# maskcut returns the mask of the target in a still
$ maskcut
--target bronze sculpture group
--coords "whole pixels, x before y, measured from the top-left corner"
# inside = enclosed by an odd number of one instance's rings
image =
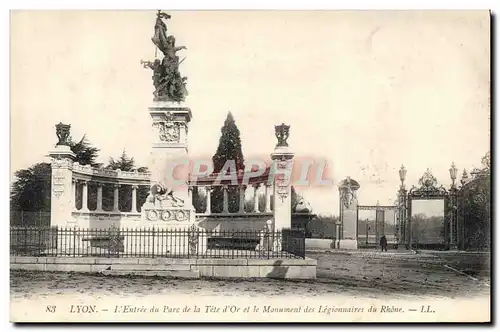
[[[187,48],[184,46],[176,47],[175,42],[175,37],[171,35],[167,36],[167,26],[162,19],[170,19],[171,16],[158,10],[155,28],[155,33],[151,39],[154,44],[164,55],[163,60],[157,59],[153,61],[141,61],[145,68],[149,68],[153,70],[153,83],[155,88],[154,95],[156,101],[174,101],[179,102],[184,101],[187,91],[186,87],[187,77],[182,77],[179,71],[179,66],[181,62],[176,54],[179,51]]]

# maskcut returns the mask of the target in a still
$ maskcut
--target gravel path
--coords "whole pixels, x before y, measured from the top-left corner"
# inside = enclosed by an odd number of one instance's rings
[[[115,277],[69,273],[11,271],[11,301],[26,299],[40,299],[69,294],[92,296],[99,299],[109,296],[128,296],[143,297],[155,294],[179,294],[218,296],[236,296],[241,295],[253,297],[264,296],[268,297],[288,295],[312,297],[339,294],[350,296],[357,298],[407,298],[430,297],[449,298],[482,296],[490,294],[490,261],[489,254],[447,253],[423,253],[415,255],[407,254],[356,251],[358,252],[343,252],[307,253],[308,257],[318,260],[317,281],[253,280],[249,279],[235,280],[186,280],[151,277]],[[450,266],[473,276],[476,280],[448,269],[444,265]]]

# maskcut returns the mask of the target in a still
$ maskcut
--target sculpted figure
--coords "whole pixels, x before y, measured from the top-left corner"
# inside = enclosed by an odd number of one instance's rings
[[[155,87],[154,95],[156,100],[160,100],[183,101],[187,93],[186,84],[187,78],[180,76],[179,69],[180,62],[176,52],[187,48],[183,46],[176,47],[175,43],[175,37],[171,35],[167,36],[167,27],[165,23],[162,19],[170,19],[170,15],[158,11],[155,27],[155,33],[151,39],[155,45],[164,55],[163,60],[156,59],[154,62],[148,61],[142,61],[145,68],[149,68],[153,70],[153,83]]]

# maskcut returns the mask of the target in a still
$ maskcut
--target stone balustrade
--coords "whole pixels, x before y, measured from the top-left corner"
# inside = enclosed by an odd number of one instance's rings
[[[189,187],[189,196],[192,200],[192,191],[193,187],[203,190],[205,195],[205,211],[197,214],[201,216],[228,215],[255,215],[272,214],[271,203],[271,198],[272,186],[265,183],[254,183],[248,186],[242,185],[238,185],[239,195],[239,206],[238,211],[229,211],[229,202],[228,191],[229,185],[224,184],[220,185],[206,185],[202,184]],[[211,194],[215,187],[221,187],[223,190],[223,204],[222,211],[217,213],[211,210]],[[249,188],[251,191],[251,197],[253,201],[253,205],[250,211],[246,210],[245,211],[246,193]],[[265,205],[261,208],[259,205],[259,192],[264,189],[265,201]]]
[[[89,165],[81,165],[77,163],[73,163],[70,167],[72,172],[72,204],[73,212],[77,212],[78,215],[90,214],[94,215],[123,214],[139,214],[137,199],[137,189],[141,186],[150,186],[149,173],[131,172],[94,168]],[[271,197],[272,187],[266,182],[267,178],[263,177],[259,182],[254,181],[248,185],[239,185],[239,207],[238,211],[229,211],[228,184],[210,184],[206,180],[195,185],[189,185],[188,195],[191,202],[193,199],[191,190],[195,187],[205,192],[205,204],[206,208],[204,212],[199,212],[196,214],[200,216],[219,215],[234,215],[238,216],[243,215],[247,216],[272,214],[271,203]],[[122,186],[132,186],[131,199],[131,207],[130,211],[120,211],[119,206],[119,191]],[[211,193],[215,187],[223,187],[223,210],[217,213],[211,211]],[[105,211],[102,204],[103,198],[103,184],[113,185],[113,207],[111,211]],[[97,207],[91,211],[88,207],[88,202],[89,192],[88,188],[91,183],[97,184]],[[253,201],[253,205],[251,210],[245,210],[245,200],[250,197]],[[265,203],[263,207],[259,207],[259,192],[265,193]],[[76,204],[77,190],[82,198],[82,205],[80,209],[77,209]],[[247,197],[246,192],[251,189],[251,196]]]
[[[73,163],[72,168],[73,174],[73,178],[85,180],[88,180],[88,176],[100,178],[101,182],[115,182],[119,180],[127,183],[134,184],[138,184],[149,185],[150,177],[150,172],[142,172],[134,171],[130,172],[118,170],[114,170],[98,168],[91,167],[90,165],[81,165],[78,163]]]

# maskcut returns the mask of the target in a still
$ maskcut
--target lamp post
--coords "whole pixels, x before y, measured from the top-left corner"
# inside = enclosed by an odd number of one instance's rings
[[[456,167],[453,161],[452,164],[449,170],[451,181],[452,179],[452,188],[455,188],[455,183],[457,176],[458,169]]]
[[[406,177],[407,171],[404,166],[405,165],[402,165],[399,171],[399,173],[401,184],[401,189],[404,189],[404,182]]]
[[[450,242],[450,249],[456,249],[456,245],[457,233],[456,235],[457,227],[457,218],[458,220],[457,212],[458,214],[457,207],[457,188],[455,183],[457,176],[458,170],[453,161],[449,171],[452,182],[450,190],[450,204],[449,208],[451,213],[449,220],[450,224],[450,228],[449,232],[450,232],[449,238]]]
[[[399,192],[398,205],[399,221],[400,225],[399,229],[400,233],[399,240],[401,245],[404,245],[406,240],[406,235],[409,234],[409,230],[407,232],[406,225],[406,213],[407,197],[404,182],[406,178],[407,171],[403,164],[399,171],[399,175],[401,183]],[[409,228],[409,224],[408,227]]]

